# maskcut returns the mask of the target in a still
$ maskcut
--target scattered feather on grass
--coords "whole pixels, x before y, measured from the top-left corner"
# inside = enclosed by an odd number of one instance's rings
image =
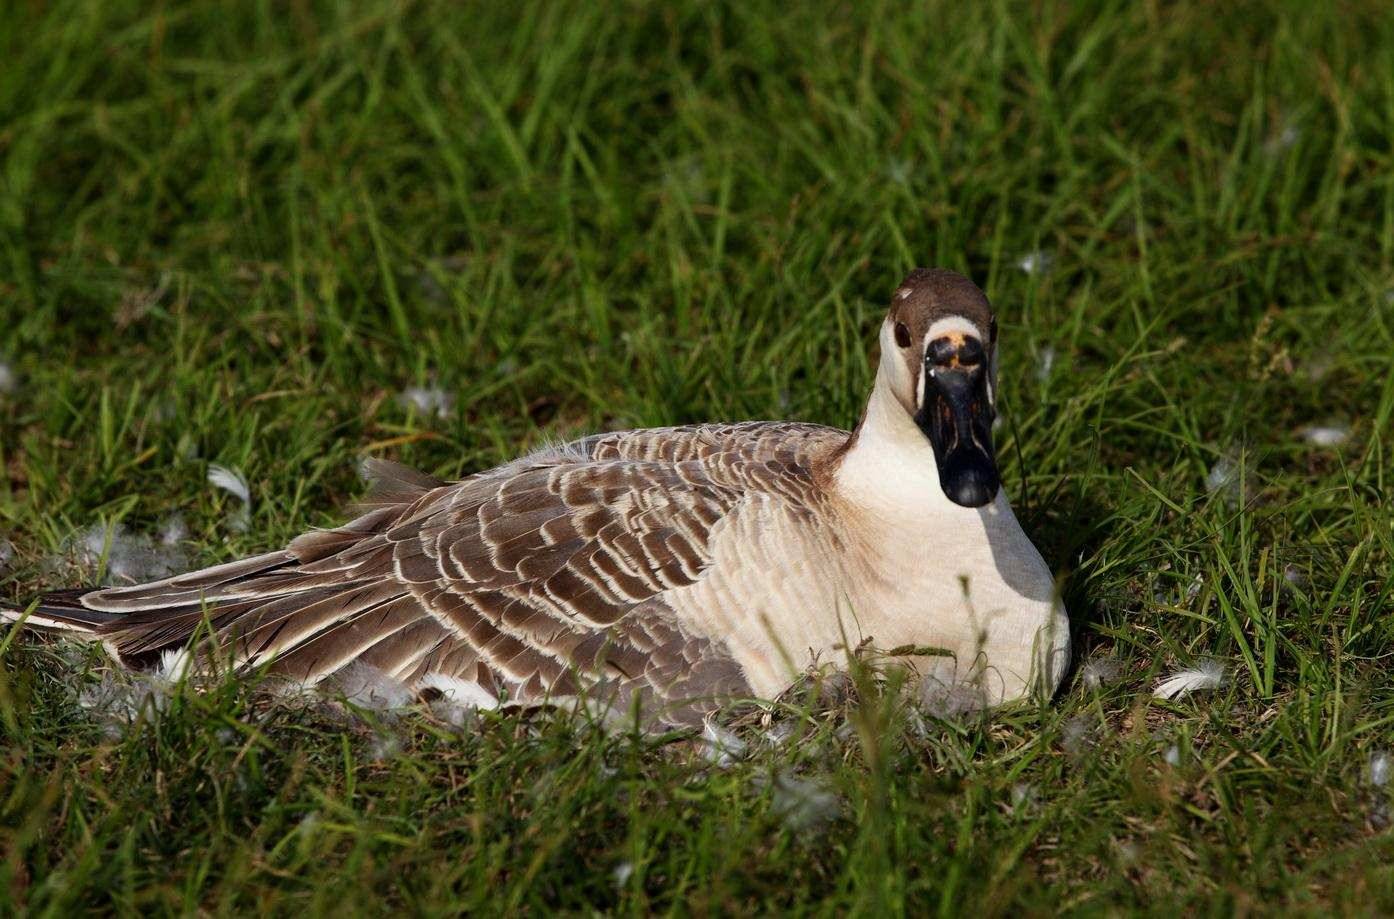
[[[771,792],[771,808],[788,830],[797,833],[808,832],[821,828],[836,819],[841,809],[841,798],[822,781],[807,779],[784,773],[778,773],[773,778]]]
[[[4,572],[11,564],[15,556],[15,551],[13,543],[7,539],[0,538],[0,572]]]
[[[987,708],[987,701],[983,689],[973,684],[959,681],[944,682],[932,676],[925,676],[921,682],[919,692],[920,705],[924,712],[939,720],[955,720],[981,712]]]
[[[10,364],[4,361],[0,361],[0,395],[9,395],[14,393],[18,387],[18,376]]]
[[[113,741],[121,739],[146,706],[148,694],[140,691],[136,682],[111,673],[106,673],[96,682],[79,691],[76,701],[79,707],[99,725],[105,738]],[[158,708],[164,707],[155,703],[151,707]]]
[[[303,837],[310,838],[314,836],[320,829],[323,819],[320,813],[316,811],[311,811],[303,816],[297,824],[296,829],[297,834]]]
[[[325,700],[324,687],[305,681],[272,675],[263,685],[268,695],[277,705],[290,710],[306,711],[322,707]]]
[[[464,732],[474,728],[479,724],[478,708],[457,703],[442,696],[429,702],[428,707],[431,715],[441,722],[460,732]]]
[[[217,464],[210,464],[207,475],[208,482],[216,487],[226,491],[244,503],[248,504],[252,501],[248,482],[244,474],[240,471]]]
[[[160,524],[158,535],[160,544],[167,547],[173,547],[188,540],[189,536],[189,530],[182,516],[176,513],[169,516]]]
[[[448,418],[454,410],[454,395],[437,386],[429,387],[408,387],[399,394],[398,401],[400,405],[421,415]]]
[[[1253,472],[1234,453],[1226,453],[1218,458],[1206,473],[1205,484],[1207,491],[1218,496],[1227,504],[1232,506],[1247,502],[1253,491]]]
[[[1333,447],[1343,445],[1350,439],[1352,432],[1349,426],[1341,424],[1317,425],[1309,426],[1299,429],[1298,434],[1306,443],[1319,447]]]
[[[401,681],[390,676],[380,669],[359,661],[354,661],[331,678],[330,687],[341,695],[345,701],[361,709],[383,712],[388,712],[408,707],[415,701],[415,694]]]
[[[100,727],[107,740],[118,741],[143,717],[151,717],[165,712],[184,678],[188,675],[192,658],[185,650],[166,651],[158,667],[151,671],[135,672],[120,670],[105,670],[98,680],[81,689],[76,696],[77,703]]]
[[[1021,256],[1016,263],[1016,267],[1025,274],[1032,275],[1045,275],[1053,269],[1055,262],[1054,254],[1041,250],[1034,250]]]
[[[1187,602],[1195,600],[1200,594],[1205,584],[1205,580],[1203,574],[1197,573],[1190,583],[1187,586],[1185,593],[1185,598]]]
[[[499,707],[499,699],[477,684],[442,673],[428,673],[420,681],[417,687],[421,690],[432,690],[440,693],[441,697],[458,706],[476,709],[493,710]]]
[[[1387,788],[1394,765],[1389,751],[1381,749],[1370,752],[1364,778],[1367,785],[1365,793],[1361,796],[1367,808],[1366,818],[1369,825],[1376,830],[1386,829],[1391,823],[1391,804]]]
[[[58,557],[50,561],[50,568],[57,569],[76,567],[87,579],[95,579],[105,560],[105,577],[100,580],[103,585],[142,583],[172,576],[188,569],[188,559],[182,548],[157,542],[147,535],[131,533],[121,522],[108,526],[97,522],[73,534],[65,541]]]
[[[745,742],[728,730],[708,721],[704,725],[698,745],[698,751],[702,759],[720,768],[727,768],[746,756],[747,748]]]
[[[1394,760],[1388,750],[1381,749],[1372,752],[1369,757],[1367,772],[1367,781],[1372,786],[1381,788],[1388,784],[1391,774],[1391,769],[1394,765]]]
[[[151,679],[170,685],[176,685],[189,677],[194,661],[194,654],[187,648],[167,649],[162,653],[159,665],[151,674]]]
[[[612,877],[614,885],[616,889],[622,889],[627,886],[634,872],[634,866],[632,862],[626,861],[622,861],[616,865],[612,872]]]
[[[1163,752],[1162,758],[1164,762],[1170,766],[1175,767],[1179,766],[1181,762],[1181,756],[1179,746],[1175,744],[1170,744]]]
[[[785,720],[775,722],[761,734],[761,738],[766,745],[772,748],[778,748],[784,746],[795,735],[796,725],[793,720]]]
[[[1211,659],[1199,661],[1195,667],[1176,671],[1158,684],[1153,694],[1156,698],[1170,700],[1196,692],[1218,689],[1224,685],[1227,671],[1221,662]]]
[[[1210,468],[1210,472],[1206,474],[1206,491],[1219,491],[1236,479],[1239,475],[1239,471],[1235,466],[1234,461],[1227,456],[1221,456]]]
[[[1264,143],[1264,150],[1268,155],[1273,156],[1288,150],[1295,146],[1302,136],[1302,131],[1299,126],[1291,122],[1285,122],[1279,130]]]
[[[1096,690],[1115,682],[1122,676],[1124,669],[1122,662],[1116,658],[1110,657],[1094,657],[1083,664],[1080,669],[1081,680],[1087,688]]]
[[[1083,715],[1076,715],[1066,720],[1061,727],[1061,748],[1072,757],[1079,758],[1089,751],[1095,744],[1094,725],[1090,718]]]
[[[247,479],[241,471],[216,464],[209,464],[207,478],[210,484],[227,492],[239,500],[240,505],[228,515],[228,525],[235,532],[242,533],[247,531],[250,526],[251,493]]]
[[[370,761],[383,762],[394,758],[403,750],[403,743],[401,737],[389,730],[376,730],[367,750]]]
[[[1035,376],[1038,382],[1043,383],[1049,381],[1057,356],[1056,349],[1049,345],[1039,349],[1035,370]]]
[[[1237,487],[1239,472],[1237,467],[1233,460],[1228,457],[1221,457],[1209,469],[1205,480],[1206,490],[1213,493],[1232,487]]]

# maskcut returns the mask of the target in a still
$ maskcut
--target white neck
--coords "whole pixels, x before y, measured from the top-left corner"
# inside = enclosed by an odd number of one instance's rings
[[[950,501],[941,489],[933,447],[893,392],[883,370],[878,375],[859,432],[835,473],[836,490],[855,505],[887,520],[909,516],[924,522],[926,515],[975,513]]]

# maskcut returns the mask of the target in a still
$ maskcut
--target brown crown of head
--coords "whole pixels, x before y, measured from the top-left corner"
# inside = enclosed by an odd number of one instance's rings
[[[912,342],[921,343],[929,328],[938,320],[953,316],[960,316],[977,326],[981,333],[984,346],[990,346],[995,329],[992,307],[983,292],[968,278],[951,270],[918,268],[911,272],[891,296],[890,320],[906,327]]]

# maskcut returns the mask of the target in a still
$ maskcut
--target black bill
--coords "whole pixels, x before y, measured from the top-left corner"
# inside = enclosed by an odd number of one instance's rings
[[[994,413],[988,393],[987,364],[981,360],[970,366],[943,366],[931,358],[926,360],[924,398],[915,420],[932,445],[936,459],[941,487],[948,498],[959,505],[973,508],[985,506],[995,498],[1000,485],[991,436]]]

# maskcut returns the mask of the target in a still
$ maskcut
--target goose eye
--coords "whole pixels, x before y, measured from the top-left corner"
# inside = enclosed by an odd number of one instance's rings
[[[907,326],[903,323],[897,322],[894,329],[895,338],[897,345],[903,348],[909,347],[911,343],[911,337]]]

